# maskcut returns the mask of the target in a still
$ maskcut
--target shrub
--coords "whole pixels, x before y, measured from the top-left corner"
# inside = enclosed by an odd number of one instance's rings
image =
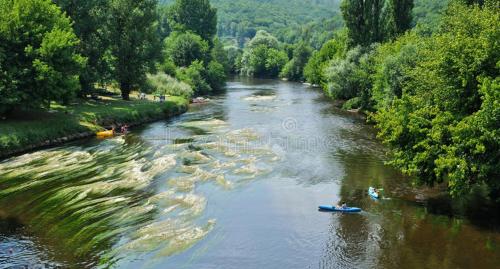
[[[211,87],[213,90],[220,89],[224,86],[227,76],[226,75],[224,66],[220,63],[215,61],[211,61],[208,65],[206,69],[206,80],[207,82]]]
[[[207,94],[211,92],[212,90],[211,86],[207,83],[204,77],[205,70],[202,62],[198,61],[194,61],[189,67],[185,67],[177,69],[176,76],[178,79],[190,85],[193,89],[195,95]]]
[[[154,75],[148,74],[147,77],[147,84],[154,94],[161,95],[168,95],[181,96],[186,98],[190,98],[193,94],[193,89],[189,84],[182,82],[166,74],[162,73],[152,74]]]
[[[346,110],[352,109],[356,109],[361,108],[362,101],[360,97],[356,97],[351,99],[350,99],[346,102],[343,104],[342,108]]]

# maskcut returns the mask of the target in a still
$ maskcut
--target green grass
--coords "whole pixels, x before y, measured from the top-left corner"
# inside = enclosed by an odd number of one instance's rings
[[[47,141],[52,141],[60,138],[87,132],[94,132],[103,130],[113,124],[134,123],[141,123],[170,116],[177,114],[186,109],[187,105],[187,100],[181,97],[172,96],[164,103],[137,100],[129,101],[124,101],[119,99],[109,98],[99,101],[82,101],[66,106],[52,103],[50,111],[38,111],[20,112],[5,120],[0,120],[0,157],[9,153],[25,149],[32,146],[39,146]]]

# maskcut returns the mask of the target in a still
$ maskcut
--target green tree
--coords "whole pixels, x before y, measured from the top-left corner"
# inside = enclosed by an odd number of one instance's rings
[[[256,34],[248,43],[246,47],[249,49],[252,49],[257,47],[261,45],[263,45],[268,48],[272,48],[277,49],[279,48],[279,41],[274,36],[267,32],[263,30],[259,30]]]
[[[403,93],[403,88],[410,78],[409,73],[415,66],[418,59],[417,49],[419,43],[425,38],[420,36],[414,31],[402,36],[394,41],[383,44],[376,50],[375,59],[373,81],[372,98],[375,103],[375,108],[380,109],[390,106],[393,100],[401,97]]]
[[[283,67],[289,60],[285,51],[281,50],[278,40],[273,36],[265,31],[258,31],[255,37],[249,41],[244,50],[241,61],[241,72],[249,76],[266,77],[277,77]]]
[[[207,82],[213,90],[220,90],[224,85],[227,78],[226,75],[226,71],[223,65],[216,61],[212,61],[207,65],[206,69],[206,73],[205,77]]]
[[[195,34],[190,32],[183,33],[177,32],[173,32],[169,37],[165,39],[164,43],[165,51],[165,56],[171,59],[176,66],[181,67],[186,67],[190,66],[193,61],[198,60],[202,61],[206,61],[208,57],[209,47],[208,43],[199,36]]]
[[[261,76],[272,77],[277,77],[281,71],[282,69],[288,61],[289,60],[286,53],[284,51],[272,48],[267,50],[266,54],[265,65],[265,72],[264,74],[260,74]]]
[[[342,13],[348,32],[348,41],[349,47],[354,47],[358,45],[367,46],[375,42],[380,42],[384,40],[384,21],[383,19],[385,15],[383,14],[384,8],[384,0],[343,0],[341,6]]]
[[[146,72],[154,67],[155,60],[160,57],[160,43],[157,32],[158,28],[157,21],[157,0],[112,0],[110,3],[110,14],[109,19],[110,31],[111,53],[113,57],[113,61],[114,77],[118,83],[124,100],[128,100],[130,91],[135,87],[142,85],[145,81],[146,77]]]
[[[79,89],[79,74],[86,60],[78,52],[79,41],[71,26],[70,19],[63,14],[58,7],[49,0],[0,0],[0,115],[5,113],[16,107],[23,108],[35,108],[41,105],[50,106],[50,101],[60,101],[65,102],[72,98]]]
[[[229,72],[233,74],[235,74],[239,73],[241,69],[242,51],[242,50],[234,46],[232,46],[226,49],[229,65]]]
[[[336,33],[334,39],[329,40],[323,45],[319,51],[313,53],[308,62],[304,68],[304,75],[307,81],[313,84],[320,85],[325,88],[326,86],[325,70],[329,63],[333,59],[339,59],[343,57],[345,53],[346,47],[346,37],[347,39],[346,31],[341,31]]]
[[[194,61],[189,67],[184,67],[177,69],[176,78],[185,83],[189,84],[193,89],[195,95],[199,95],[211,93],[212,89],[211,87],[204,78],[205,68],[202,62],[198,61]]]
[[[281,76],[289,79],[295,81],[302,81],[304,78],[303,71],[306,64],[312,53],[312,48],[303,42],[298,44],[294,50],[292,55],[292,59],[285,65],[282,71]]]
[[[414,0],[388,0],[387,6],[386,19],[387,17],[386,26],[386,33],[389,38],[394,38],[402,34],[408,30],[412,27],[412,11],[414,7]]]
[[[225,50],[223,45],[218,38],[215,38],[213,47],[210,53],[211,55],[211,59],[219,63],[223,66],[226,73],[229,74],[231,71],[231,65],[229,61],[228,54],[229,53]]]
[[[499,175],[498,104],[498,79],[500,72],[498,61],[500,57],[500,15],[498,8],[486,5],[469,7],[455,3],[447,9],[439,31],[432,36],[418,41],[414,67],[405,71],[406,80],[403,84],[401,97],[393,100],[390,106],[380,109],[375,117],[380,136],[393,150],[392,163],[406,173],[417,176],[420,182],[431,185],[437,183],[447,182],[451,194],[456,195],[470,191],[472,186],[485,183],[489,185],[493,194],[498,195],[500,190],[497,179]]]
[[[217,32],[217,10],[213,7],[211,5],[209,0],[176,0],[176,1],[172,8],[171,13],[173,23],[176,30],[183,31],[191,31],[202,37],[205,40],[210,42]]]
[[[347,100],[357,97],[362,97],[363,101],[357,102],[367,108],[369,100],[369,94],[372,86],[371,75],[373,71],[372,68],[373,55],[374,47],[366,48],[359,46],[347,52],[345,59],[340,58],[332,60],[326,72],[327,86],[326,93],[333,98]]]
[[[88,94],[94,88],[94,84],[98,81],[103,81],[109,78],[110,72],[109,64],[105,57],[108,50],[109,44],[107,24],[108,8],[108,1],[102,0],[88,0],[84,1],[64,0],[54,0],[55,3],[62,8],[73,21],[73,29],[80,40],[79,47],[80,53],[87,58],[87,63],[80,76],[81,91],[80,95]]]

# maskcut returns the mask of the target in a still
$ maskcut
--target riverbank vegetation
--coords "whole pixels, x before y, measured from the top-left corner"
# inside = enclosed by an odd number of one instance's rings
[[[93,136],[95,132],[109,128],[113,125],[117,126],[123,124],[134,125],[160,119],[179,114],[187,109],[187,99],[173,96],[163,103],[142,100],[124,101],[117,97],[104,97],[100,100],[82,100],[66,105],[53,103],[50,110],[39,110],[20,111],[10,118],[0,122],[0,158],[11,154],[39,147],[57,144],[79,138]]]
[[[498,1],[451,1],[437,21],[435,17],[429,21],[438,25],[420,24],[412,28],[411,17],[412,1],[386,1],[386,10],[379,5],[381,1],[343,1],[342,10],[346,25],[346,33],[339,33],[337,38],[325,44],[322,49],[312,55],[304,73],[309,82],[321,85],[327,95],[335,99],[346,100],[345,109],[358,108],[364,110],[379,130],[379,138],[392,149],[392,164],[408,174],[416,176],[420,182],[430,185],[446,183],[452,195],[457,196],[466,193],[479,186],[487,186],[491,198],[496,199],[500,197],[499,173],[500,155],[499,131],[500,107],[499,66],[500,10]],[[367,14],[361,2],[374,5]],[[387,20],[374,22],[369,20],[376,17]],[[396,16],[382,16],[383,11]],[[408,6],[394,8],[395,3]]]
[[[187,101],[194,95],[207,94],[223,87],[228,69],[227,54],[216,37],[216,11],[207,0],[178,0],[169,6],[159,6],[157,0],[115,0],[111,1],[95,0],[79,2],[64,0],[0,0],[0,149],[2,156],[36,147],[55,144],[108,127],[113,123],[123,123],[134,124],[162,118],[185,110]],[[131,91],[150,93],[149,100],[131,100]],[[99,95],[117,89],[123,101]],[[161,96],[168,96],[167,101],[162,103],[151,101]]]

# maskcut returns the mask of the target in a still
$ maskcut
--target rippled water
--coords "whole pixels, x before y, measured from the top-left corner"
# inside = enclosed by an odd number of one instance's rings
[[[188,113],[169,121],[155,123],[132,131],[131,135],[105,140],[91,140],[20,156],[0,163],[0,267],[21,266],[69,267],[166,268],[494,268],[500,264],[500,234],[496,228],[477,226],[465,218],[449,217],[449,212],[437,209],[429,202],[435,191],[412,188],[409,179],[383,164],[384,148],[375,140],[373,130],[356,115],[334,109],[318,92],[299,84],[268,80],[238,80],[229,83],[227,92],[213,99],[210,104],[193,106]],[[360,214],[334,214],[317,212],[317,205],[334,203],[340,199],[347,200],[350,205],[362,207],[365,211]],[[374,201],[367,197],[366,190],[371,185],[384,187],[386,199]]]

